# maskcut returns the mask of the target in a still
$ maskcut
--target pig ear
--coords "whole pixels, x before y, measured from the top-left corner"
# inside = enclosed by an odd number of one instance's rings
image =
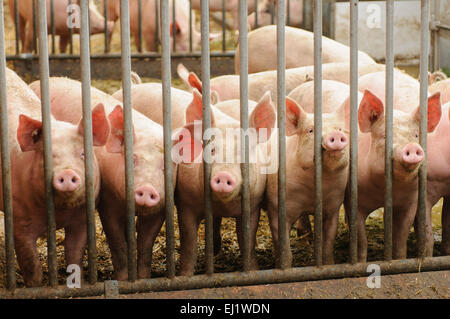
[[[110,127],[108,122],[103,104],[100,103],[96,105],[92,111],[92,123],[93,145],[96,146],[101,146],[105,145],[108,139],[110,132]],[[84,135],[83,118],[78,125],[78,133],[83,136]]]
[[[383,116],[384,112],[384,107],[382,101],[372,93],[368,90],[364,90],[364,94],[359,106],[358,113],[358,121],[361,132],[366,133],[371,131],[371,128],[374,123]]]
[[[20,146],[22,152],[26,152],[35,150],[39,149],[41,144],[42,138],[42,122],[31,118],[25,115],[21,114],[19,117],[19,123],[17,133],[17,139]]]
[[[188,82],[190,86],[194,89],[197,89],[201,94],[202,92],[202,83],[198,77],[194,72],[189,72],[188,78]]]
[[[186,110],[186,123],[192,123],[195,121],[201,121],[203,118],[203,109],[202,96],[200,92],[196,89],[194,89],[193,92],[193,99],[191,103],[189,105]],[[213,126],[214,120],[214,116],[212,110],[211,111],[211,123]]]
[[[211,104],[216,104],[220,102],[220,97],[217,91],[213,90],[211,92]]]
[[[195,123],[189,123],[174,132],[172,136],[172,160],[178,164],[182,162],[185,163],[192,163],[202,152],[202,147],[201,132],[202,130],[200,121],[196,121]],[[197,132],[200,132],[200,136],[198,136]]]
[[[271,97],[270,91],[267,91],[257,104],[250,116],[250,127],[257,129],[258,139],[259,142],[266,142],[269,138],[275,125],[276,121],[276,115],[274,107],[272,102]],[[267,129],[267,133],[264,139],[260,134],[260,129]]]
[[[106,148],[107,152],[114,153],[121,153],[124,148],[124,119],[123,110],[121,105],[117,105],[113,111],[108,115],[108,119],[110,123],[111,129],[110,135],[108,140],[106,144]],[[133,140],[135,140],[134,126],[133,128]]]
[[[175,33],[176,31],[175,35],[179,35],[181,32],[181,28],[178,22],[176,20],[175,25]],[[170,36],[173,36],[173,23],[170,23]]]
[[[296,101],[288,97],[286,97],[286,136],[290,136],[295,134],[297,133],[298,123],[303,120],[303,118],[305,115],[305,111],[298,105]]]
[[[437,92],[428,98],[428,111],[427,115],[428,121],[428,133],[433,132],[435,128],[436,128],[440,121],[442,113],[440,97],[440,92]],[[415,115],[415,119],[420,122],[420,106],[416,108]]]

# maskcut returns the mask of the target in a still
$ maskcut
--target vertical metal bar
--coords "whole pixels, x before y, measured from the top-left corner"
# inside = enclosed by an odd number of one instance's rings
[[[69,41],[69,50],[70,54],[73,54],[73,29],[71,26],[69,29],[70,40]],[[73,5],[72,4],[72,0],[69,0],[69,6]],[[106,1],[108,0],[104,0]]]
[[[193,50],[193,31],[192,29],[193,25],[192,7],[192,0],[189,0],[189,52],[192,52]]]
[[[36,8],[36,1],[39,1],[37,0],[33,0],[32,6],[33,14],[33,22],[32,20],[33,26],[33,48],[35,53],[37,53],[37,30],[36,32],[37,27],[37,23]]]
[[[80,54],[81,70],[82,96],[84,147],[85,182],[86,202],[87,231],[88,249],[88,276],[90,285],[96,283],[97,279],[97,257],[95,225],[95,197],[94,176],[93,159],[94,161],[93,146],[92,117],[91,108],[91,97],[90,52],[88,20],[89,10],[88,5],[88,0],[82,0],[80,10]]]
[[[15,258],[14,247],[13,209],[12,204],[11,164],[8,140],[8,117],[7,100],[6,77],[6,61],[4,31],[4,5],[3,0],[0,0],[0,132],[1,154],[2,188],[5,235],[6,281],[6,287],[10,290],[14,290],[16,286]]]
[[[109,14],[108,11],[108,0],[104,0],[103,2],[104,8],[103,6],[104,16],[104,37],[105,35],[104,44],[104,52],[107,53],[109,52],[109,34],[107,26]]]
[[[173,48],[173,52],[176,52],[176,43],[177,31],[176,24],[177,26],[176,19],[176,0],[172,0],[172,30]]]
[[[158,52],[159,39],[160,17],[158,1],[159,0],[155,0],[155,50]],[[167,19],[169,19],[168,16]]]
[[[354,265],[357,261],[357,230],[356,226],[357,204],[357,183],[358,161],[358,7],[359,3],[358,0],[351,0],[350,5],[350,197],[350,216],[349,220],[350,250],[350,262]]]
[[[386,3],[386,59],[385,102],[386,106],[385,115],[385,134],[386,138],[385,143],[385,190],[384,221],[384,256],[385,260],[392,260],[392,226],[393,204],[392,192],[393,178],[393,91],[394,79],[393,80],[394,67],[394,0],[388,0]]]
[[[278,231],[279,245],[278,250],[280,254],[279,258],[280,262],[280,268],[283,269],[287,268],[287,262],[286,260],[287,252],[290,248],[288,244],[288,231],[286,228],[286,124],[286,106],[285,97],[286,93],[285,76],[285,23],[284,18],[285,0],[278,0],[277,5],[277,90],[277,119],[279,131],[278,141],[279,153],[278,184]]]
[[[52,184],[53,172],[52,153],[51,130],[50,95],[49,94],[49,70],[48,47],[47,29],[46,0],[39,0],[38,16],[39,34],[39,63],[41,87],[41,101],[44,147],[44,171],[45,189],[47,209],[47,242],[48,264],[49,282],[51,286],[57,286],[57,270],[56,247],[56,229],[55,212],[53,198],[53,189]]]
[[[51,0],[50,3],[51,24],[51,30],[52,48],[52,54],[55,54],[56,50],[55,39],[55,26],[54,9],[54,0]]]
[[[225,52],[226,50],[226,1],[224,0],[222,0],[222,51]]]
[[[134,188],[134,174],[133,151],[133,136],[132,117],[131,94],[131,64],[130,41],[130,27],[129,4],[128,0],[120,0],[121,58],[122,77],[123,97],[124,127],[125,155],[125,176],[127,219],[127,228],[126,232],[128,248],[128,277],[129,281],[135,281],[137,277],[136,242],[135,225],[135,211]]]
[[[314,251],[316,263],[317,266],[321,266],[323,262],[322,261],[322,201],[323,197],[322,190],[322,0],[314,0],[313,22],[314,34],[314,128],[314,160],[314,186],[315,194],[314,198],[315,202],[314,223]]]
[[[426,201],[427,179],[427,129],[428,123],[427,119],[428,109],[428,67],[429,45],[429,0],[421,0],[421,26],[420,59],[420,114],[421,118],[420,123],[420,132],[419,136],[420,144],[423,148],[425,157],[419,169],[419,193],[417,217],[418,221],[418,236],[417,240],[418,252],[418,257],[421,258],[425,257],[426,235],[425,229],[426,219]]]
[[[138,0],[138,51],[141,52],[142,52],[142,0]]]
[[[239,36],[240,58],[240,120],[242,132],[248,132],[248,66],[247,15],[247,1],[241,0],[239,3]],[[243,249],[242,253],[243,261],[243,267],[244,271],[250,270],[250,257],[251,253],[250,248],[250,242],[249,238],[250,234],[250,205],[249,182],[249,144],[248,135],[244,134],[241,137],[241,150],[244,150],[244,156],[245,160],[241,165],[242,176],[243,182],[241,191],[242,197],[241,203],[242,215],[242,219]]]
[[[19,43],[20,37],[19,15],[18,4],[18,0],[14,0],[14,15],[15,33],[15,51],[17,56],[20,52]]]
[[[162,62],[162,77],[163,99],[163,106],[164,152],[165,182],[165,214],[166,236],[166,255],[167,277],[172,278],[175,276],[174,237],[174,200],[172,178],[173,174],[172,170],[171,143],[171,68],[170,37],[169,10],[168,1],[161,0],[161,32]]]
[[[202,135],[205,136],[204,132],[211,127],[210,100],[210,59],[209,36],[209,5],[207,0],[201,0],[201,65],[202,81],[203,85],[202,90],[203,119],[202,124]],[[211,274],[214,272],[213,253],[213,220],[211,192],[210,184],[211,168],[211,164],[204,161],[203,165],[204,171],[204,199],[205,221],[205,249],[206,271],[207,274]],[[203,142],[205,146],[211,141],[205,139]]]

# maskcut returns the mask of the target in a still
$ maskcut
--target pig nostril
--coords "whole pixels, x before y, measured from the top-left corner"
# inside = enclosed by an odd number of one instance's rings
[[[153,194],[149,197],[152,199],[156,198],[155,197]]]
[[[333,138],[331,138],[331,142],[334,143],[335,139]]]
[[[72,183],[76,183],[77,180],[74,176],[72,179]]]
[[[61,183],[65,182],[64,181],[64,178],[60,178],[59,181]]]
[[[346,140],[345,138],[341,138],[341,142],[343,143],[347,141]]]
[[[227,181],[227,185],[230,185],[231,184],[230,181]]]
[[[406,154],[408,157],[410,154],[409,150]]]

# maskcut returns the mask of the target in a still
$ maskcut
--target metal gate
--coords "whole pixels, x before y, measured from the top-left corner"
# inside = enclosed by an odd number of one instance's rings
[[[242,204],[244,246],[242,251],[244,271],[232,273],[214,273],[213,250],[213,219],[210,196],[205,196],[206,273],[189,277],[175,276],[174,239],[174,201],[171,158],[171,64],[169,12],[168,1],[160,0],[161,24],[161,79],[163,84],[164,132],[166,254],[166,278],[144,279],[137,280],[136,257],[135,218],[133,191],[133,163],[131,119],[131,69],[129,0],[121,0],[121,50],[120,54],[123,90],[125,156],[127,207],[128,267],[129,281],[119,282],[111,281],[97,282],[95,223],[95,204],[93,185],[92,159],[93,155],[90,109],[90,56],[88,18],[88,0],[81,0],[80,60],[83,101],[84,141],[87,197],[88,269],[88,285],[79,289],[72,289],[57,285],[57,274],[54,206],[52,202],[52,179],[50,127],[49,62],[45,0],[38,0],[37,5],[37,18],[39,45],[39,62],[44,143],[45,184],[48,219],[48,268],[50,287],[40,288],[16,288],[10,158],[7,138],[1,139],[3,197],[5,210],[5,234],[7,282],[8,291],[0,291],[0,297],[32,298],[37,297],[67,297],[99,295],[113,291],[124,293],[262,284],[337,278],[367,275],[366,269],[367,265],[357,262],[357,237],[356,228],[357,188],[358,90],[357,29],[358,0],[350,0],[351,28],[350,94],[351,98],[350,131],[350,176],[351,210],[349,214],[349,264],[323,265],[322,256],[322,160],[321,156],[322,114],[322,79],[322,60],[320,54],[314,54],[314,125],[314,175],[315,201],[314,224],[314,258],[316,266],[291,268],[286,268],[285,251],[291,248],[286,244],[289,235],[283,227],[279,227],[281,255],[280,269],[250,271],[249,230],[249,145],[244,140],[246,161],[242,166],[243,177]],[[384,224],[384,261],[377,262],[383,275],[399,273],[450,269],[450,256],[434,257],[425,257],[425,235],[427,166],[422,164],[419,172],[418,225],[418,259],[392,260],[392,214],[393,210],[392,189],[393,109],[393,16],[394,0],[387,0],[386,95],[385,191]],[[286,221],[286,156],[285,65],[284,14],[285,0],[278,0],[277,27],[277,118],[279,125],[278,215],[280,224]],[[420,78],[420,108],[421,112],[420,143],[426,152],[427,132],[427,104],[429,21],[430,0],[422,0]],[[208,1],[201,1],[201,70],[203,86],[203,121],[205,130],[211,125],[210,108],[210,59],[209,34],[209,18]],[[248,129],[248,89],[247,30],[246,25],[247,1],[240,1],[239,17],[241,128]],[[6,59],[4,43],[4,30],[3,1],[0,1],[0,74],[1,137],[8,136],[6,82]],[[314,53],[321,52],[322,38],[322,0],[313,0]],[[211,165],[204,162],[204,176],[209,179]],[[205,193],[210,194],[209,183],[205,183]]]

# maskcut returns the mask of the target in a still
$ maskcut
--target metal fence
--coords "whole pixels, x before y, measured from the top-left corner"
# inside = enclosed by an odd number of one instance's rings
[[[13,217],[10,159],[8,140],[3,137],[8,136],[4,30],[3,1],[0,1],[0,78],[2,179],[5,222],[6,269],[8,290],[0,291],[0,296],[17,298],[87,296],[115,292],[124,293],[262,284],[361,276],[367,275],[366,264],[357,263],[357,243],[356,222],[357,192],[358,72],[358,30],[357,26],[358,0],[351,0],[350,11],[351,16],[350,35],[351,60],[350,67],[351,108],[350,117],[350,173],[349,184],[351,196],[349,217],[349,264],[323,265],[322,256],[322,167],[321,150],[322,128],[322,68],[321,54],[322,37],[322,0],[313,0],[314,27],[314,119],[315,123],[314,148],[315,197],[314,228],[314,258],[316,266],[286,268],[285,252],[289,249],[288,236],[284,227],[279,227],[281,255],[280,269],[250,271],[250,251],[249,230],[249,142],[244,140],[246,162],[242,164],[243,180],[242,197],[243,235],[245,244],[243,248],[243,271],[232,273],[214,273],[213,248],[213,218],[209,182],[205,182],[206,274],[184,277],[175,275],[174,233],[174,200],[171,158],[171,59],[169,13],[168,1],[160,0],[161,22],[161,57],[164,116],[165,212],[166,238],[166,278],[142,279],[137,280],[135,222],[135,214],[133,190],[133,157],[131,103],[131,62],[128,0],[121,0],[121,62],[124,116],[127,211],[128,275],[130,281],[118,282],[97,282],[95,222],[94,218],[95,206],[92,163],[93,153],[90,108],[90,59],[88,7],[88,0],[81,0],[81,23],[80,38],[85,154],[88,244],[88,285],[77,290],[57,285],[55,218],[52,197],[52,158],[50,133],[49,60],[46,9],[45,0],[40,0],[36,3],[39,46],[39,61],[44,142],[45,184],[48,219],[47,231],[49,288],[16,288],[16,274],[14,252]],[[393,100],[393,0],[387,0],[386,95],[386,130],[384,238],[384,261],[377,262],[383,274],[450,269],[450,256],[425,258],[425,209],[427,166],[422,164],[419,172],[418,247],[418,259],[392,260],[392,220],[393,202],[392,198]],[[284,33],[285,27],[284,0],[278,0],[277,27],[278,64],[277,69],[277,113],[279,128],[278,212],[280,226],[286,221],[286,137]],[[420,101],[421,118],[420,133],[420,144],[426,152],[427,122],[427,103],[429,23],[430,0],[422,0],[420,79],[421,90]],[[203,89],[203,130],[211,126],[210,103],[210,77],[209,18],[208,1],[201,1],[201,62]],[[240,1],[239,9],[240,78],[241,128],[248,129],[248,114],[247,8],[246,1]],[[204,162],[205,181],[209,181],[211,170],[210,164]]]

